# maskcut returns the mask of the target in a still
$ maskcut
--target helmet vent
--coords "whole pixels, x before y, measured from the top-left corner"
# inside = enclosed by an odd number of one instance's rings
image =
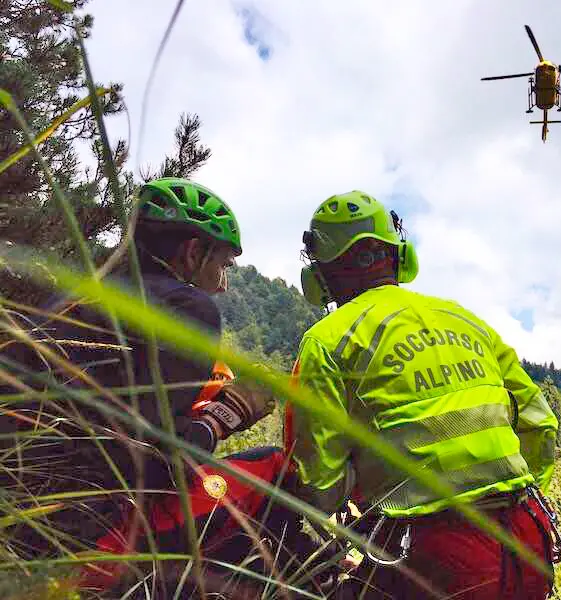
[[[371,204],[371,199],[368,195],[364,194],[360,196],[366,203]]]
[[[209,221],[209,217],[206,214],[196,210],[194,210],[190,209],[186,211],[189,217],[193,220],[201,222],[205,222]]]
[[[152,195],[149,201],[153,204],[164,210],[170,205],[165,197],[159,194],[152,194]]]
[[[336,212],[338,209],[338,202],[336,201],[329,203],[329,207],[332,212]]]
[[[207,201],[210,197],[210,195],[200,190],[198,192],[198,203],[200,207],[204,207]]]
[[[211,229],[217,233],[221,234],[222,233],[222,229],[215,223],[210,223],[210,225]]]
[[[233,232],[231,233],[236,233],[237,231],[237,229],[233,221],[231,219],[228,223],[231,231]]]
[[[174,186],[170,187],[171,191],[175,194],[180,201],[185,202],[186,200],[185,191],[183,187],[179,186]]]
[[[228,213],[227,209],[223,206],[221,206],[215,213],[216,216],[227,216],[228,214]]]
[[[347,206],[350,212],[354,213],[355,212],[359,210],[359,206],[351,202],[347,202]]]

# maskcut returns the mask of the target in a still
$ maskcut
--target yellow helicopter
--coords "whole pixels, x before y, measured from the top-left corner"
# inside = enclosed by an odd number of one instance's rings
[[[548,123],[561,123],[560,120],[548,120],[548,111],[556,105],[558,113],[561,109],[560,68],[553,63],[544,59],[536,40],[530,27],[525,24],[525,29],[536,52],[540,62],[535,68],[534,72],[492,77],[485,77],[481,79],[482,81],[514,78],[521,77],[529,77],[528,102],[528,108],[527,113],[533,113],[533,107],[543,110],[543,121],[530,121],[531,124],[542,124],[542,141],[545,142],[547,138],[548,128]]]

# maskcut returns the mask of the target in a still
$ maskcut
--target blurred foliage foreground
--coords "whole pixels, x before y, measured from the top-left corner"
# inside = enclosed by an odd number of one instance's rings
[[[151,581],[169,564],[175,565],[176,584],[160,600],[182,600],[190,589],[207,590],[206,597],[225,598],[209,573],[211,567],[221,566],[224,585],[243,577],[246,587],[230,587],[227,598],[326,598],[325,590],[309,581],[331,567],[325,560],[314,563],[312,548],[295,568],[283,554],[282,542],[272,549],[263,542],[262,527],[229,508],[251,542],[249,551],[234,552],[229,561],[210,561],[208,553],[200,551],[216,517],[214,509],[200,530],[195,527],[183,464],[194,459],[230,474],[252,489],[303,518],[328,545],[334,533],[362,552],[373,549],[364,538],[290,495],[286,490],[235,469],[219,458],[251,447],[281,444],[283,401],[290,401],[319,420],[326,420],[355,443],[368,448],[391,467],[450,499],[454,491],[428,469],[420,470],[362,425],[333,410],[318,407],[306,389],[294,390],[286,374],[302,332],[322,315],[307,305],[295,288],[289,288],[280,280],[266,281],[251,266],[234,271],[232,293],[220,301],[227,330],[222,348],[196,329],[143,302],[142,295],[129,296],[103,282],[100,267],[128,256],[114,256],[103,240],[123,238],[136,191],[140,184],[126,168],[128,148],[122,139],[111,149],[104,118],[123,110],[120,85],[96,86],[82,40],[91,33],[92,18],[74,15],[88,0],[0,1],[0,328],[0,384],[10,389],[0,395],[0,419],[18,419],[18,431],[0,430],[0,600],[75,600],[97,595],[77,591],[76,576],[86,562],[107,568],[108,556],[92,555],[92,528],[106,527],[112,522],[99,507],[117,496],[142,510],[146,491],[138,480],[130,487],[103,446],[108,436],[87,416],[97,411],[128,444],[148,437],[167,447],[166,459],[176,479],[184,525],[187,553],[161,554],[147,530],[146,552],[115,556],[112,565],[128,565],[136,580],[116,597],[132,600],[152,597]],[[133,410],[137,388],[107,389],[88,379],[83,365],[73,365],[48,335],[38,340],[34,317],[19,325],[13,319],[36,306],[52,290],[97,302],[119,336],[123,325],[146,338],[162,427],[157,428]],[[235,373],[270,388],[280,401],[274,413],[250,429],[223,442],[214,457],[176,437],[164,383],[158,380],[158,345],[167,345],[186,358],[197,356],[225,360]],[[175,133],[176,153],[166,158],[155,174],[188,177],[210,157],[210,151],[198,142],[199,118],[183,114]],[[110,473],[119,483],[117,489],[94,483],[93,461],[68,468],[67,460],[72,438],[89,440],[103,460],[103,473]],[[458,505],[456,510],[529,561],[522,545],[470,506]],[[57,369],[31,370],[4,352],[14,339],[39,352]],[[88,141],[98,165],[96,171],[81,175],[74,141]],[[548,400],[559,417],[560,395],[551,378],[542,382]],[[558,472],[551,495],[561,509],[561,476]],[[183,4],[179,2],[161,43],[162,50]],[[48,543],[50,551],[44,555],[32,552],[32,541]],[[274,370],[260,369],[254,362],[266,363]],[[33,401],[36,413],[25,412]],[[131,269],[136,264],[131,250]]]

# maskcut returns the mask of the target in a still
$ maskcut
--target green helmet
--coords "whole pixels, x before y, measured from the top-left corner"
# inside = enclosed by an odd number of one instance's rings
[[[398,255],[397,279],[401,283],[409,283],[418,275],[418,259],[414,246],[403,239],[396,229],[397,215],[392,212],[388,213],[382,204],[371,196],[361,191],[353,191],[347,193],[330,197],[320,205],[313,215],[309,231],[305,232],[303,239],[308,257],[313,261],[328,263],[339,257],[354,244],[363,238],[374,238],[398,247]],[[317,271],[313,265],[303,269],[303,287],[308,290],[307,296],[311,298],[319,297],[316,291],[310,291]]]
[[[341,255],[360,239],[367,238],[375,238],[393,245],[399,245],[402,241],[396,229],[392,215],[387,213],[383,205],[372,197],[360,191],[354,191],[347,193],[333,196],[324,201],[315,212],[311,222],[310,229],[313,236],[313,244],[310,249],[313,258],[321,262],[331,262]]]
[[[228,205],[213,192],[199,184],[181,178],[165,177],[150,181],[143,186],[139,195],[139,221],[168,223],[178,225],[184,225],[201,230],[216,240],[230,244],[238,256],[242,253],[239,227],[236,218]]]

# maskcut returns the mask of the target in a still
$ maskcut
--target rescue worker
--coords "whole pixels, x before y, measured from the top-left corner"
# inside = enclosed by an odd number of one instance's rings
[[[551,565],[553,550],[551,524],[538,496],[547,491],[553,472],[557,420],[541,392],[520,365],[516,354],[489,325],[456,302],[416,293],[398,285],[414,281],[419,267],[414,246],[405,238],[401,220],[373,197],[359,190],[330,197],[318,207],[303,238],[308,265],[301,270],[304,295],[313,304],[324,306],[334,302],[338,307],[304,333],[294,371],[297,381],[310,389],[318,405],[340,410],[362,423],[424,469],[430,469],[456,490],[456,499],[477,506]],[[391,560],[401,561],[428,581],[433,589],[458,600],[508,598],[545,599],[552,581],[504,548],[452,509],[446,499],[384,464],[371,452],[358,446],[326,422],[315,420],[297,407],[289,407],[287,432],[299,478],[298,495],[330,514],[340,510],[351,496],[363,511],[371,509],[365,520],[367,535],[378,525],[373,543],[388,550]],[[375,569],[366,598],[435,598],[378,556],[372,554],[340,589],[340,598],[356,598]]]
[[[212,336],[219,342],[221,333],[220,314],[212,296],[227,290],[227,270],[242,252],[239,225],[230,207],[213,191],[186,179],[162,178],[147,182],[140,191],[138,216],[134,231],[134,243],[137,251],[147,300],[166,309]],[[212,453],[219,441],[250,426],[274,409],[274,399],[268,391],[232,380],[231,374],[226,374],[225,379],[196,413],[192,415],[192,407],[204,382],[221,375],[213,372],[213,361],[194,357],[189,360],[161,344],[158,359],[164,384],[182,384],[167,391],[173,414],[176,435]],[[146,341],[137,333],[125,330],[126,348],[122,347],[108,319],[90,305],[58,298],[50,310],[74,318],[74,322],[52,319],[37,325],[33,334],[62,356],[81,368],[105,388],[117,388],[129,385],[124,352],[131,357],[135,385],[153,385]],[[143,457],[145,489],[175,489],[173,474],[167,459],[169,448],[145,435],[143,442],[137,443],[135,429],[123,427],[131,439],[125,443],[114,435],[112,424],[99,412],[80,405],[80,416],[88,422],[102,428],[104,447],[129,486],[135,488],[138,481],[133,455]],[[53,422],[70,437],[82,437],[76,441],[67,440],[46,449],[48,455],[65,455],[69,461],[58,461],[56,476],[49,480],[49,492],[80,490],[98,486],[114,489],[120,485],[96,444],[84,440],[78,422],[60,418]],[[32,371],[41,372],[48,367],[53,377],[66,386],[85,387],[83,383],[25,346],[15,351],[18,361]],[[158,401],[154,392],[137,394],[142,417],[161,428]],[[110,275],[119,285],[132,287],[131,276],[126,266]],[[67,417],[70,409],[61,403],[61,415]],[[120,399],[130,402],[127,392]],[[40,475],[39,484],[44,485],[45,477]],[[69,518],[66,513],[61,517],[70,524]],[[35,415],[38,408],[27,410]],[[75,325],[80,320],[86,327]],[[8,417],[3,416],[4,429]],[[30,329],[25,321],[21,326]],[[83,536],[92,539],[93,534]]]
[[[239,225],[230,207],[215,193],[199,184],[185,179],[161,178],[145,183],[139,194],[139,214],[134,233],[145,288],[148,299],[172,311],[176,316],[183,317],[219,341],[221,334],[221,316],[212,296],[228,291],[227,271],[242,252]],[[216,379],[224,381],[213,401],[205,403],[195,415],[191,414],[192,405],[199,398],[200,386],[168,391],[175,419],[176,433],[212,453],[219,441],[225,439],[235,432],[246,429],[272,410],[274,403],[270,394],[256,391],[233,380],[233,375],[226,366],[208,360],[194,359],[189,361],[164,347],[159,350],[160,369],[165,383],[190,382],[203,382]],[[144,344],[132,347],[137,383],[152,383]],[[156,399],[152,395],[143,399],[150,422],[159,423]]]

